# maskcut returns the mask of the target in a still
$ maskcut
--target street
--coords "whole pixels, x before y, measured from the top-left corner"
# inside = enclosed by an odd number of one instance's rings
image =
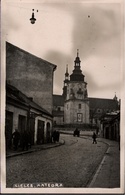
[[[92,177],[99,165],[106,151],[108,146],[103,142],[99,142],[96,144],[92,144],[91,138],[89,139],[81,137],[80,138],[69,135],[60,135],[60,139],[65,141],[65,144],[59,147],[39,151],[18,156],[13,157],[7,159],[6,168],[6,179],[7,187],[13,187],[14,184],[19,183],[32,183],[51,182],[62,183],[64,187],[87,187],[87,184],[91,181]]]

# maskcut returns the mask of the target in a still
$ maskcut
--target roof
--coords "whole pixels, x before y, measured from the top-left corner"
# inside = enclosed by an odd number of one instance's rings
[[[48,66],[48,64],[52,66],[53,66],[53,70],[55,70],[57,66],[57,65],[54,64],[42,59],[43,58],[40,58],[22,49],[8,42],[6,42],[6,49],[9,50],[9,48],[11,52],[15,52],[13,51],[18,50],[22,52],[31,56],[32,56],[38,60],[43,61],[45,65],[46,63]]]
[[[53,95],[53,105],[56,106],[64,106],[64,97],[61,95]]]
[[[15,87],[7,83],[6,84],[6,96],[8,103],[10,99],[11,99],[19,103],[20,104],[22,104],[28,107],[30,106],[30,107],[42,112],[42,113],[46,114],[50,116],[52,116],[50,113],[40,106],[33,101],[32,98],[27,97],[27,96],[20,91]]]
[[[116,100],[112,99],[97,98],[93,98],[89,97],[89,101],[90,109],[99,109],[97,108],[101,109],[116,110],[118,110],[118,102]],[[53,105],[56,106],[64,106],[64,99],[62,95],[53,95]]]
[[[112,99],[97,98],[89,98],[89,104],[91,109],[97,109],[98,108],[103,109],[114,110],[112,109],[117,110],[118,108],[118,102],[116,100]]]

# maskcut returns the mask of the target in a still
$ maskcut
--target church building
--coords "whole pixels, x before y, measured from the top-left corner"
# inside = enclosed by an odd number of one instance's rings
[[[114,111],[119,109],[119,103],[116,96],[113,99],[95,98],[88,97],[87,84],[85,81],[85,76],[82,72],[81,67],[81,63],[79,55],[79,51],[77,49],[77,55],[74,62],[74,67],[73,71],[71,75],[69,75],[68,70],[68,64],[66,67],[65,79],[64,82],[63,91],[62,95],[53,95],[53,112],[54,126],[71,127],[77,127],[81,128],[82,127],[89,128],[93,126],[98,127],[100,118],[105,113]]]
[[[68,66],[67,68],[65,76],[63,92],[64,97],[65,95],[64,108],[64,121],[65,125],[70,125],[79,124],[77,125],[84,124],[89,124],[89,101],[87,91],[87,84],[84,79],[85,76],[83,75],[80,64],[81,62],[80,60],[78,50],[77,52],[77,56],[74,62],[74,68],[73,72],[70,76],[70,79],[69,77],[68,70]]]

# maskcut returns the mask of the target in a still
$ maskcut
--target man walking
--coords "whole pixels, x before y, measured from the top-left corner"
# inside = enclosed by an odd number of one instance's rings
[[[96,138],[98,137],[96,135],[94,131],[92,138],[93,138],[93,145],[94,143],[97,144]]]

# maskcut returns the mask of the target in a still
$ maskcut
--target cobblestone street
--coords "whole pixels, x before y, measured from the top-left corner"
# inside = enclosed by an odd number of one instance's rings
[[[92,144],[92,140],[90,139],[74,137],[71,135],[61,135],[61,139],[65,140],[65,144],[60,147],[53,148],[23,155],[10,158],[7,159],[7,173],[6,177],[7,181],[7,187],[13,187],[14,184],[19,183],[53,182],[62,183],[64,187],[85,187],[87,186],[100,163],[108,147],[105,143],[99,142],[96,144]]]

